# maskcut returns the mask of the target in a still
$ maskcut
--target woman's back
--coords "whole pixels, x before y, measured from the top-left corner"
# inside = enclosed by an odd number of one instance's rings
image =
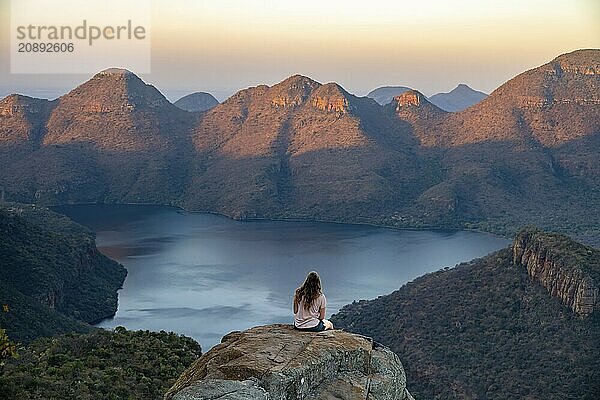
[[[325,295],[321,293],[312,303],[307,310],[304,306],[304,299],[299,301],[297,311],[294,316],[294,322],[296,327],[301,329],[310,328],[314,327],[318,325],[320,321],[320,313],[321,309],[325,309],[327,303]]]
[[[321,281],[317,272],[311,271],[307,275],[303,284],[295,291],[293,300],[294,322],[295,327],[302,330],[316,332],[320,332],[327,329],[333,329],[333,324],[329,321],[325,319],[327,301],[322,291]]]

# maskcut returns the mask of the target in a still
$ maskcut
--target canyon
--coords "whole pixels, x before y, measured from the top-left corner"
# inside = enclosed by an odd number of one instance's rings
[[[332,320],[336,326],[350,332],[370,335],[377,341],[384,343],[402,359],[415,398],[503,399],[510,398],[552,399],[565,398],[576,399],[595,398],[598,390],[598,362],[600,321],[597,305],[597,293],[600,282],[600,251],[581,244],[563,235],[543,232],[533,228],[526,228],[519,232],[511,246],[482,258],[419,277],[393,293],[368,301],[358,301],[343,308]]]
[[[93,233],[63,216],[34,205],[9,204],[0,205],[0,270],[2,274],[0,285],[0,298],[9,308],[9,312],[0,313],[0,324],[13,339],[26,343],[38,337],[72,331],[85,332],[92,328],[87,324],[115,315],[117,307],[117,291],[123,284],[126,274],[126,268],[103,255],[97,250]]]

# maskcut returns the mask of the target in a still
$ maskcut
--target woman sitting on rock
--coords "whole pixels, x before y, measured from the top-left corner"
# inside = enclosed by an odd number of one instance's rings
[[[317,272],[312,271],[308,273],[302,286],[296,289],[293,300],[294,322],[295,328],[303,331],[318,332],[334,329],[333,325],[329,320],[325,319],[327,301],[325,296],[322,292],[321,281]]]

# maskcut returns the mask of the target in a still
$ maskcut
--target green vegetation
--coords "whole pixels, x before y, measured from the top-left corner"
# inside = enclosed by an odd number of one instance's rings
[[[23,342],[28,342],[40,336],[76,331],[82,332],[90,330],[87,324],[115,314],[117,303],[117,290],[122,285],[126,272],[122,266],[99,253],[95,246],[95,236],[85,228],[60,215],[41,207],[15,204],[0,205],[0,273],[2,277],[0,284],[0,304],[8,305],[10,312],[0,312],[0,324],[11,338]]]
[[[0,272],[3,278],[0,284],[0,324],[4,329],[0,329],[0,399],[159,399],[175,380],[200,354],[200,346],[192,339],[171,333],[142,331],[130,332],[119,326],[114,332],[95,329],[86,324],[115,313],[117,301],[117,289],[121,286],[126,273],[123,267],[99,253],[96,248],[93,234],[83,227],[58,214],[36,206],[10,204],[0,206]],[[30,344],[24,347],[14,344],[9,338]],[[60,336],[54,335],[71,332]]]
[[[6,329],[10,337],[23,343],[27,343],[41,336],[50,336],[62,333],[71,332],[89,332],[93,327],[67,316],[43,304],[31,297],[24,295],[18,291],[8,287],[2,282],[0,282],[0,302],[10,304],[10,312],[6,313],[0,313],[0,326]]]
[[[20,358],[7,361],[0,376],[0,399],[75,399],[79,400],[94,399],[161,399],[163,395],[181,373],[200,355],[200,346],[192,339],[172,333],[141,331],[128,331],[119,326],[114,332],[99,330],[84,334],[68,334],[55,337],[38,339],[20,351]]]
[[[405,367],[410,390],[416,398],[431,399],[594,399],[600,398],[600,318],[598,311],[585,319],[579,318],[558,299],[550,296],[545,288],[530,279],[523,267],[513,266],[511,249],[505,249],[484,258],[421,277],[390,294],[371,301],[361,301],[345,307],[332,318],[336,326],[367,335],[392,348],[400,357]],[[570,245],[556,250],[566,254]]]
[[[16,358],[17,356],[16,344],[10,341],[4,329],[0,328],[0,367],[4,366],[4,360],[11,358]]]

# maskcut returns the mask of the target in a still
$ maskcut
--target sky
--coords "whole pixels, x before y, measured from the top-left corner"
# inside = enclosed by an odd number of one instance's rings
[[[450,90],[461,82],[488,93],[519,73],[543,64],[561,54],[582,48],[600,48],[600,1],[594,0],[409,0],[371,0],[367,1],[311,0],[292,1],[282,0],[245,1],[239,0],[148,0],[151,8],[151,73],[139,74],[146,82],[153,84],[171,100],[195,91],[208,91],[222,101],[238,90],[261,84],[272,85],[296,73],[308,76],[320,82],[337,82],[352,93],[363,96],[378,86],[399,85],[415,88],[427,95]],[[90,78],[90,74],[10,74],[10,0],[0,0],[0,96],[15,93],[54,98]],[[53,8],[50,1],[46,14],[59,20],[66,10]],[[127,67],[127,65],[106,65],[106,67]]]

